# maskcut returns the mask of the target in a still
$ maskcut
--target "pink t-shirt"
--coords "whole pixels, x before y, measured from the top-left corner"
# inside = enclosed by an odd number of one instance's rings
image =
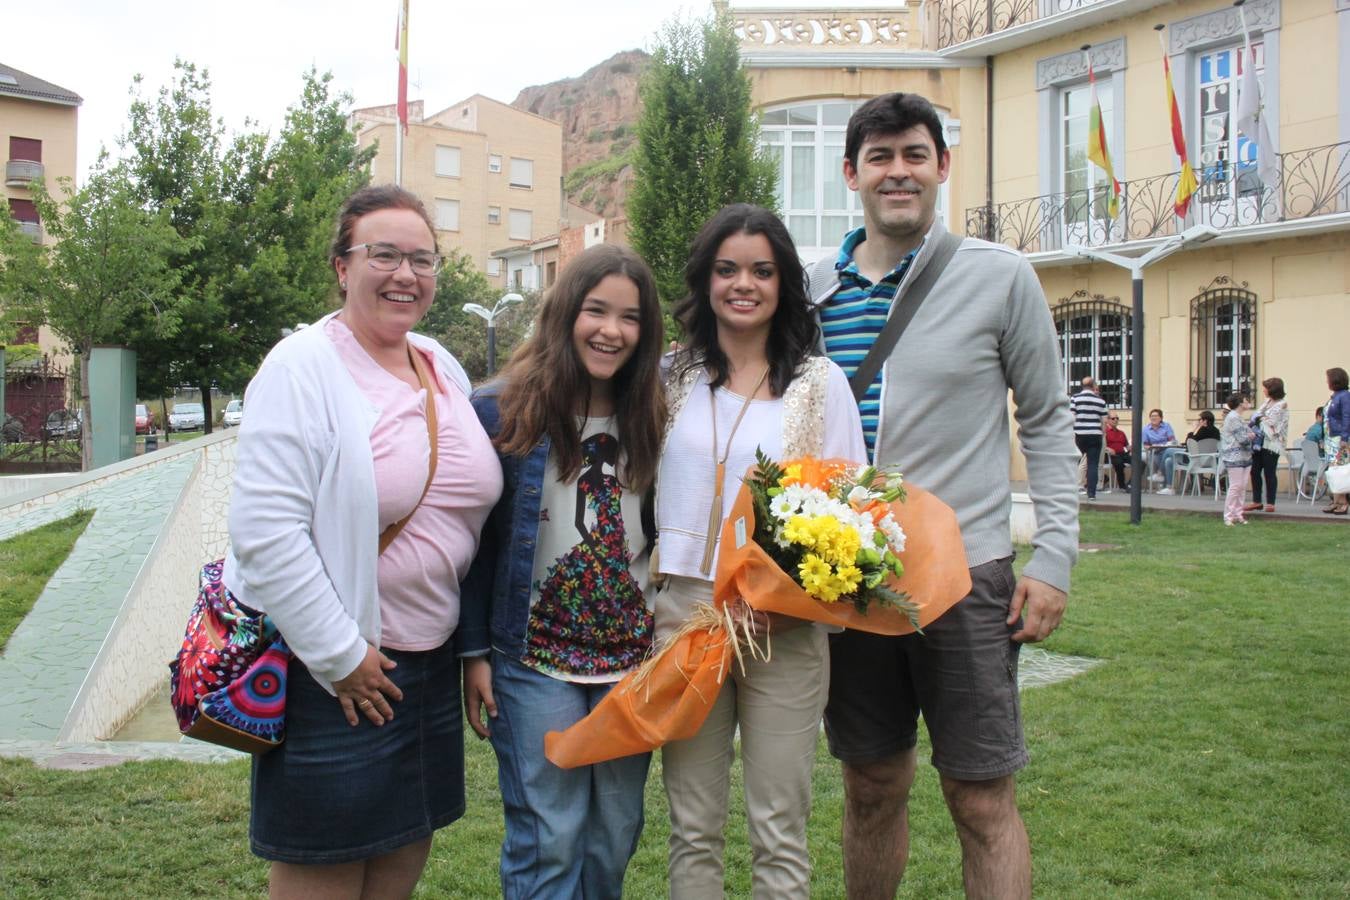
[[[456,388],[437,383],[438,459],[435,477],[420,506],[377,563],[382,626],[381,645],[401,650],[424,651],[440,647],[454,631],[459,619],[459,585],[476,552],[481,528],[502,491],[502,477],[497,457],[466,396]],[[416,390],[378,365],[359,344],[348,327],[335,316],[324,328],[363,394],[381,411],[370,436],[381,531],[407,514],[417,503],[427,478],[429,452],[423,390]],[[433,358],[423,351],[429,373],[436,378]]]

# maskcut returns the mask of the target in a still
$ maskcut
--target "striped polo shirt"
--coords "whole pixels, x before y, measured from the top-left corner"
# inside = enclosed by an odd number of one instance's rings
[[[1070,408],[1074,421],[1074,435],[1090,436],[1102,434],[1102,420],[1108,415],[1108,407],[1102,398],[1093,391],[1085,389],[1070,397]]]
[[[859,273],[853,257],[856,247],[865,240],[865,229],[861,227],[845,235],[836,263],[840,288],[819,310],[826,354],[851,379],[885,325],[896,292],[919,248],[906,255],[895,268],[875,284]],[[883,368],[878,370],[859,406],[869,459],[874,453],[877,434],[883,377]]]

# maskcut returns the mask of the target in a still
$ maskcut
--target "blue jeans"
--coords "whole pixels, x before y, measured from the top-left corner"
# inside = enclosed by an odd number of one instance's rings
[[[611,684],[576,684],[553,679],[495,651],[492,655],[492,685],[499,716],[490,722],[491,740],[497,755],[506,826],[500,864],[502,892],[506,900],[544,898],[603,900],[621,898],[625,869],[637,846],[644,822],[643,803],[650,753],[568,770],[556,767],[544,757],[544,734],[549,731],[565,729],[587,715],[611,689]]]
[[[1153,466],[1155,471],[1161,469],[1164,487],[1172,487],[1176,461],[1175,457],[1183,448],[1172,447],[1155,451]]]

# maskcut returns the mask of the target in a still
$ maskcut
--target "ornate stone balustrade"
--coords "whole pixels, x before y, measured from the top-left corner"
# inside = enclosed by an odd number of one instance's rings
[[[918,26],[913,11],[900,0],[893,10],[848,10],[759,9],[731,10],[735,31],[743,50],[778,49],[879,49],[903,51],[911,49],[911,32]],[[919,42],[917,32],[913,42]]]
[[[1052,194],[966,209],[966,234],[1002,243],[1026,253],[1055,252],[1070,244],[1097,246],[1170,236],[1194,224],[1208,224],[1220,230],[1299,220],[1328,215],[1350,213],[1350,141],[1331,145],[1279,154],[1279,185],[1263,185],[1255,165],[1237,166],[1230,162],[1195,169],[1200,188],[1192,200],[1185,220],[1174,215],[1173,203],[1179,174],[1173,173],[1123,182],[1120,212],[1114,220],[1106,218],[1104,190]]]

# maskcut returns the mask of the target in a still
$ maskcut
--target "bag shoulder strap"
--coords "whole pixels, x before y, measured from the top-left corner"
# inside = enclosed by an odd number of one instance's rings
[[[426,495],[433,480],[436,471],[438,455],[438,426],[435,400],[437,392],[421,354],[409,345],[410,360],[420,382],[427,393],[425,414],[430,450],[430,457],[427,476],[422,493],[417,503],[409,513],[396,522],[387,527],[379,536],[379,555],[383,553],[408,523]]]
[[[861,401],[904,330],[910,322],[962,242],[962,237],[944,231],[936,240],[934,252],[902,297],[897,296],[898,305],[892,311],[876,340],[850,380],[850,387],[856,400]]]

